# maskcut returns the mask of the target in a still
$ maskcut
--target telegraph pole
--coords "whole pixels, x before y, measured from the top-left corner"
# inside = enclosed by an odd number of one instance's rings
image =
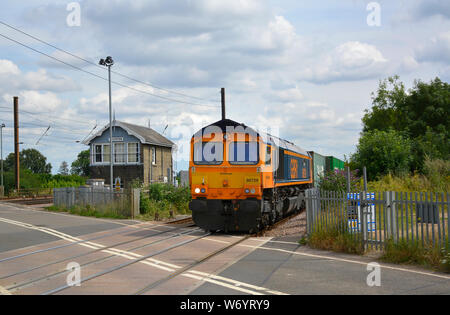
[[[20,190],[20,171],[19,150],[19,126],[18,101],[18,97],[14,95],[13,99],[14,105],[14,131],[15,153],[15,185],[17,192]]]

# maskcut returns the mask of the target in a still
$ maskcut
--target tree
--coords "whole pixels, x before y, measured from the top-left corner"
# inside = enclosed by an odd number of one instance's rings
[[[50,174],[52,167],[50,163],[47,163],[47,158],[43,155],[36,149],[24,149],[19,153],[20,167],[22,169],[26,169],[30,170],[33,174]],[[5,167],[5,171],[9,171],[14,169],[15,161],[15,153],[10,153],[5,160],[4,167]]]
[[[381,81],[380,81],[377,93],[372,93],[372,108],[369,110],[365,109],[365,114],[362,119],[363,125],[363,133],[372,130],[382,130],[386,131],[390,129],[401,130],[402,121],[399,112],[407,97],[404,85],[399,80],[399,76],[393,76]]]
[[[69,175],[69,170],[68,163],[65,161],[63,161],[60,166],[58,173],[58,174],[65,175]]]
[[[438,78],[426,83],[416,80],[412,89],[407,91],[397,75],[380,82],[377,92],[372,94],[372,108],[366,112],[362,119],[363,125],[363,133],[376,130],[385,131],[392,129],[401,133],[411,139],[413,143],[412,150],[413,159],[411,165],[411,170],[423,170],[425,155],[431,158],[446,159],[450,157],[450,115],[450,84],[443,82]]]
[[[373,130],[363,133],[359,140],[356,153],[351,156],[352,165],[360,169],[365,166],[367,167],[367,175],[369,180],[375,180],[378,176],[390,173],[401,174],[408,172],[410,168],[412,147],[411,141],[401,133],[392,129],[388,131]]]
[[[72,174],[76,174],[82,176],[89,176],[90,174],[90,170],[89,165],[90,167],[90,151],[89,149],[87,150],[81,151],[78,155],[76,160],[71,164],[71,172]]]

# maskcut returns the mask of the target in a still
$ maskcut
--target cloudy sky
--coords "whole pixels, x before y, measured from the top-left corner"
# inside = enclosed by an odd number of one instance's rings
[[[434,0],[325,0],[319,1],[303,0],[135,0],[131,1],[109,0],[57,1],[24,1],[2,0],[0,21],[95,64],[101,59],[111,54],[115,61],[113,77],[113,103],[116,119],[151,127],[160,132],[168,125],[165,135],[178,144],[178,169],[186,169],[189,149],[186,144],[191,135],[202,126],[220,119],[220,88],[225,86],[227,95],[227,117],[263,129],[268,128],[305,149],[342,158],[354,152],[361,128],[361,116],[371,103],[371,92],[375,91],[381,79],[398,74],[407,87],[411,87],[415,78],[428,81],[437,76],[448,82],[450,78],[450,2]],[[56,49],[0,23],[0,121],[5,123],[3,142],[4,156],[13,151],[13,125],[12,104],[13,96],[19,95],[21,148],[35,148],[42,152],[53,165],[53,172],[57,172],[61,161],[73,162],[78,152],[88,147],[76,142],[86,137],[97,124],[97,130],[108,122],[107,71]],[[48,132],[39,140],[49,126]]]

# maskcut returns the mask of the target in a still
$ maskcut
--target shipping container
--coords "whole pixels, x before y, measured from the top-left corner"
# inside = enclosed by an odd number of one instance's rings
[[[313,178],[313,182],[315,187],[318,187],[320,178],[320,176],[323,176],[326,170],[326,158],[316,152],[311,151],[309,152],[312,158],[313,162],[313,174],[314,174]]]
[[[326,159],[326,171],[335,170],[344,170],[345,168],[345,162],[335,157],[331,156],[327,156]]]

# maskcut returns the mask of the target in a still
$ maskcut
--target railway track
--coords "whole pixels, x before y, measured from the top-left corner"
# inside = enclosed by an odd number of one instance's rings
[[[174,225],[189,223],[193,223],[193,221],[192,217],[187,217],[185,218],[179,219],[167,222],[167,224]]]
[[[83,268],[99,264],[99,267],[91,267],[95,272],[80,279],[81,284],[100,277],[106,276],[114,272],[128,267],[141,262],[149,263],[150,258],[201,240],[211,235],[212,233],[206,233],[197,228],[193,228],[183,225],[166,231],[162,231],[124,241],[100,248],[92,250],[88,252],[59,259],[37,266],[32,267],[6,275],[2,276],[0,280],[11,279],[12,284],[4,286],[9,292],[14,293],[31,287],[35,287],[32,292],[38,291],[41,286],[47,291],[39,293],[42,295],[49,295],[56,294],[72,287],[69,284],[61,285],[61,281],[70,271],[66,269],[57,269],[49,273],[48,270],[45,275],[38,271],[38,277],[20,282],[14,281],[14,277],[23,274],[64,262],[70,261],[74,261],[74,259],[100,252],[111,253],[107,256],[94,258],[79,265]],[[215,250],[187,265],[176,270],[165,276],[163,274],[160,279],[149,284],[132,294],[143,294],[186,272],[191,270],[199,265],[241,243],[251,237],[251,235],[244,235],[236,241],[221,248]],[[171,242],[162,248],[158,248],[153,251],[139,256],[135,251],[158,244],[166,244],[169,240],[189,236],[189,239],[182,239],[176,243]],[[139,241],[148,238],[152,241],[127,249],[117,249],[117,247]],[[119,256],[127,256],[128,261],[111,266],[105,262]],[[166,237],[155,239],[151,238],[165,233],[172,233]],[[59,284],[52,288],[51,283]],[[13,256],[18,258],[27,256]],[[53,250],[53,247],[47,250]],[[190,259],[185,256],[184,259]]]
[[[93,274],[87,277],[80,279],[80,284],[99,277],[113,272],[148,259],[157,255],[164,253],[173,249],[204,238],[210,235],[212,233],[207,233],[200,236],[180,242],[160,250],[155,251],[143,256],[121,264],[107,269]],[[68,284],[49,290],[40,295],[51,295],[72,287]]]
[[[187,227],[179,227],[179,228],[163,231],[126,241],[99,248],[82,254],[67,257],[44,264],[26,269],[1,277],[1,280],[9,278],[40,269],[63,262],[86,256],[100,252],[109,253],[109,256],[98,258],[81,264],[80,267],[84,267],[103,262],[115,257],[120,256],[135,250],[141,249],[155,245],[164,241],[185,235],[189,235],[200,230],[196,229],[190,229],[183,231]],[[13,282],[13,283],[4,287],[9,291],[14,292],[38,284],[44,281],[52,279],[69,272],[65,267],[49,274],[36,278],[18,283]],[[129,249],[118,249],[114,247],[121,246],[156,236],[158,236],[169,233],[173,234],[161,239],[155,240],[145,244],[133,247]],[[75,245],[73,243],[68,245]]]
[[[0,276],[0,280],[10,279],[9,285],[3,285],[10,293],[20,292],[28,288],[43,295],[52,295],[71,288],[69,284],[60,283],[66,273],[72,272],[57,264],[74,261],[79,258],[96,254],[79,266],[83,268],[90,266],[87,270],[94,271],[80,280],[80,284],[102,277],[107,277],[101,279],[109,279],[108,275],[138,263],[153,264],[160,264],[151,258],[203,239],[211,235],[213,233],[205,232],[198,228],[192,228],[193,218],[189,217],[154,226],[149,226],[149,230],[158,226],[168,228],[168,230],[154,230],[150,233],[131,239],[126,239],[104,247],[91,241],[123,234],[126,238],[130,230],[110,233],[92,238],[58,246],[1,259],[0,262],[18,259],[39,253],[43,253],[69,246],[86,244],[92,246],[90,251],[68,256],[63,256],[48,262],[26,268]],[[296,213],[279,221],[274,225],[255,235],[242,235],[239,239],[220,248],[212,248],[210,252],[203,256],[192,261],[192,258],[184,257],[180,260],[190,260],[189,264],[169,268],[169,274],[162,275],[156,280],[148,284],[142,283],[134,289],[141,288],[130,294],[139,295],[145,294],[154,289],[159,287],[170,280],[182,275],[188,276],[197,272],[196,267],[238,245],[251,237],[262,235],[265,231],[278,227],[300,213]],[[160,245],[152,251],[139,254],[135,251],[156,245]],[[128,260],[119,264],[120,260],[111,266],[114,261],[106,262],[115,257],[124,258]],[[31,277],[24,278],[23,276],[14,281],[16,276],[25,275],[29,272]],[[141,241],[130,248],[122,249],[124,245],[129,245]],[[183,237],[177,243],[169,242],[180,237]],[[103,255],[97,256],[101,253],[108,253],[107,257]],[[52,269],[44,269],[52,266],[58,267]],[[40,287],[45,288],[45,292],[40,291]],[[169,255],[178,255],[177,252]],[[31,291],[27,289],[25,293]],[[146,239],[150,240],[143,243]]]
[[[39,198],[19,199],[1,199],[0,201],[17,204],[28,205],[46,204],[50,204],[53,203],[53,197],[41,197],[43,198]]]
[[[167,233],[173,233],[179,229],[161,231],[149,228],[148,230],[157,231],[157,233],[147,235],[134,239],[117,243],[107,246],[103,247],[81,254],[68,257],[58,260],[50,262],[30,268],[19,271],[8,275],[0,276],[0,280],[2,280],[15,276],[33,271],[39,269],[63,262],[65,261],[74,259],[89,255],[98,252],[107,250],[134,242],[151,237],[152,237]],[[107,237],[121,235],[127,236],[126,233],[133,233],[136,231],[125,231],[118,233],[112,233],[93,238],[86,240],[73,243],[62,246],[54,247],[44,250],[31,252],[27,254],[24,254],[0,260],[0,261],[6,261],[30,255],[40,252],[44,252],[52,250],[59,248],[71,246],[76,244],[80,245],[84,243],[88,243],[93,240],[96,240]],[[184,227],[179,228],[183,229]]]
[[[158,286],[190,270],[204,262],[212,258],[241,243],[251,237],[250,235],[246,235],[237,241],[222,248],[210,253],[203,257],[186,266],[181,268],[165,277],[158,280],[148,285],[134,293],[133,295],[141,295]]]

